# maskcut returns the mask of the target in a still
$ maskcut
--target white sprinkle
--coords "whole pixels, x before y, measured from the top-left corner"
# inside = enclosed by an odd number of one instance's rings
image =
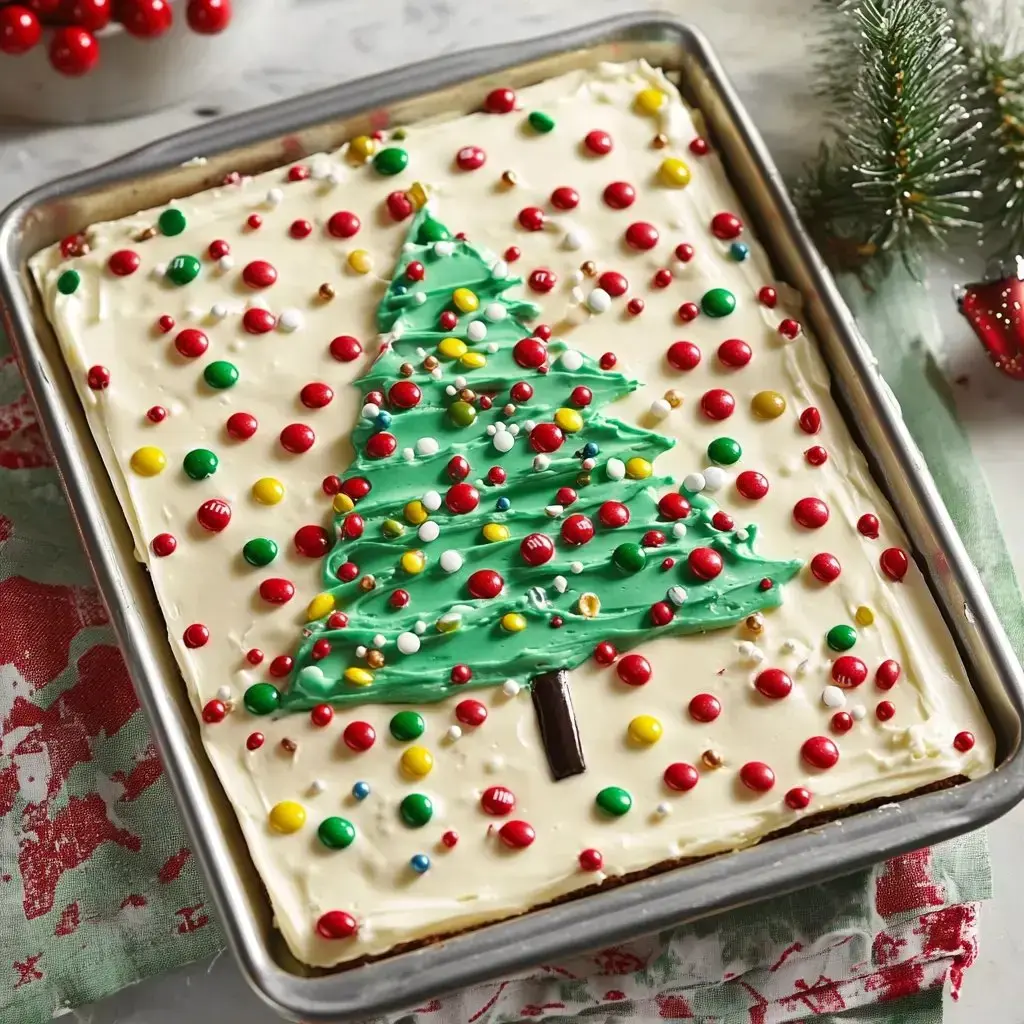
[[[521,431],[520,424],[513,423],[508,425],[507,429],[510,434],[514,437],[518,436]]]
[[[781,642],[780,649],[785,653],[792,653],[797,649],[798,643],[795,639],[789,638]]]
[[[235,264],[234,258],[230,255],[225,255],[220,257],[217,263],[219,270],[223,272],[231,271]]]
[[[499,432],[497,424],[489,424],[486,428],[486,434],[492,437]]]
[[[681,538],[685,536],[687,532],[687,526],[683,523],[678,521],[673,524],[672,533],[675,538]]]
[[[741,541],[745,541],[749,539],[749,531],[745,528],[740,528],[735,531],[735,535],[737,539]]]
[[[442,240],[434,243],[433,250],[436,255],[440,257],[446,257],[450,256],[454,253],[455,247],[453,241]]]
[[[231,698],[232,694],[230,687],[223,685],[216,690],[216,697],[222,701],[227,701]]]
[[[280,205],[284,198],[283,190],[275,187],[270,189],[266,195],[266,202],[269,206],[274,207]]]
[[[502,686],[503,693],[509,697],[514,697],[519,693],[521,688],[519,683],[513,679],[507,679]]]
[[[656,810],[658,815],[664,817],[669,816],[672,811],[671,805],[666,802],[661,802],[657,805]]]
[[[558,593],[565,593],[568,586],[568,581],[563,575],[557,575],[553,581],[553,586]]]
[[[269,310],[269,303],[266,297],[262,295],[255,295],[248,298],[246,302],[246,308],[251,309],[256,309]]]
[[[487,327],[485,323],[479,320],[474,320],[469,323],[467,327],[467,336],[470,341],[477,342],[481,341],[487,336]]]
[[[341,171],[337,169],[331,169],[326,176],[326,181],[331,185],[336,186],[342,183],[344,177]]]
[[[846,705],[846,696],[844,692],[840,687],[833,685],[827,685],[823,690],[821,696],[823,703],[830,708],[840,708]]]
[[[440,527],[436,521],[428,520],[421,524],[418,530],[418,536],[421,541],[428,543],[435,541],[440,536]]]
[[[402,632],[397,639],[397,648],[400,653],[404,655],[410,655],[418,652],[421,645],[419,637],[414,632]]]
[[[564,248],[571,251],[576,251],[583,247],[587,240],[587,235],[581,229],[571,229],[566,232],[563,241]]]
[[[423,305],[427,300],[427,296],[425,292],[421,291],[417,291],[412,294],[412,302],[416,305]]]
[[[671,412],[671,407],[665,399],[661,398],[653,401],[650,407],[650,412],[653,417],[658,420],[666,418]]]
[[[222,303],[214,303],[210,309],[210,316],[217,320],[223,320],[228,314],[228,308]]]
[[[695,472],[686,475],[683,480],[683,486],[686,491],[694,494],[703,492],[706,487],[706,479],[703,473]]]
[[[409,447],[402,448],[402,457],[407,461],[413,461],[415,458],[415,452],[413,448]]]
[[[574,372],[580,369],[583,364],[583,357],[581,353],[576,350],[568,349],[560,357],[561,366],[567,371]]]
[[[488,320],[495,322],[503,320],[508,317],[508,310],[502,303],[490,303],[485,308],[483,312],[484,317]]]
[[[853,718],[858,721],[863,720],[867,714],[867,708],[863,705],[856,705],[850,708],[850,713]]]
[[[574,284],[581,284],[585,280],[585,276],[581,270],[577,269],[571,274],[571,279]]]
[[[505,453],[511,450],[515,443],[515,435],[510,431],[504,431],[495,433],[493,440],[493,447],[500,453]]]
[[[459,740],[462,736],[462,729],[457,725],[451,725],[447,731],[447,739],[453,742]]]
[[[439,443],[434,437],[424,437],[417,440],[416,445],[416,453],[422,456],[430,456],[437,453],[439,449]]]
[[[625,465],[622,460],[613,457],[608,459],[606,466],[606,472],[609,479],[615,481],[619,481],[625,478]]]
[[[427,351],[422,347],[417,347],[416,351],[418,359],[423,359],[427,356]]]
[[[413,243],[407,242],[403,243],[402,250],[407,253],[415,251],[418,247]]]
[[[382,634],[377,634],[373,637],[372,642],[374,646],[379,649],[384,647],[387,642],[386,637]]]
[[[557,518],[563,514],[564,510],[563,505],[553,504],[545,507],[544,512],[551,518]]]
[[[505,765],[505,759],[499,755],[494,755],[485,761],[484,768],[488,774],[494,774],[501,771]]]
[[[685,589],[679,586],[674,586],[669,588],[666,594],[669,601],[676,606],[680,606],[685,602],[687,595]]]
[[[152,269],[151,276],[155,278],[161,278],[167,275],[167,263],[156,263]]]
[[[441,380],[443,376],[443,370],[441,366],[438,366],[431,370],[430,373],[431,378],[437,380]]]
[[[535,471],[541,472],[547,470],[550,465],[550,458],[546,454],[540,453],[535,456],[533,460],[533,467]]]
[[[448,573],[453,573],[459,570],[463,564],[463,559],[461,555],[458,551],[449,548],[440,555],[440,565],[443,570]]]
[[[729,474],[724,470],[719,467],[713,466],[706,469],[703,474],[705,482],[705,488],[710,492],[716,492],[722,489],[729,482]]]
[[[303,326],[303,317],[299,310],[292,308],[287,308],[281,311],[278,321],[278,325],[281,330],[287,333],[291,333]]]
[[[582,288],[576,286],[571,289],[570,295],[574,303],[579,304],[583,303],[585,301],[585,297]]]
[[[755,646],[752,642],[744,640],[745,641],[740,641],[737,647],[737,651],[740,657],[749,659],[755,649]]]
[[[759,648],[755,647],[751,655],[751,660],[757,663],[763,662],[765,659],[765,655],[763,651]]]
[[[581,461],[581,468],[586,471],[592,471],[596,466],[596,458],[590,457]]]
[[[493,342],[486,345],[486,350],[489,354],[493,354],[497,352],[499,348],[498,344]]]
[[[309,795],[314,796],[322,794],[326,789],[326,783],[320,779],[314,779],[310,784],[308,790]]]
[[[362,645],[358,645],[355,652],[358,658],[364,658],[367,652],[367,648]]]
[[[441,506],[442,501],[441,496],[437,490],[430,490],[423,494],[421,501],[425,508],[430,511],[437,511]]]
[[[329,160],[321,154],[310,161],[310,176],[315,180],[321,180],[325,179],[332,169]]]
[[[452,397],[457,394],[457,388],[453,385],[447,385],[445,389],[446,396]]]
[[[571,562],[569,567],[571,572],[574,574],[581,574],[584,568],[583,564],[580,560]]]
[[[455,387],[458,389],[466,388],[468,382],[465,376],[459,374],[454,380]]]
[[[611,297],[608,292],[600,288],[594,288],[587,297],[586,303],[589,310],[594,313],[599,314],[606,312],[611,307]]]
[[[492,277],[499,280],[507,277],[509,273],[509,268],[508,263],[502,260],[499,260],[492,266],[491,271]]]
[[[536,421],[530,419],[526,419],[522,425],[522,429],[529,433],[536,427]]]
[[[422,620],[417,620],[413,627],[415,634],[422,635],[426,631],[427,627],[427,623]]]
[[[377,404],[368,402],[362,407],[361,414],[363,418],[370,419],[374,419],[380,414],[380,409]]]

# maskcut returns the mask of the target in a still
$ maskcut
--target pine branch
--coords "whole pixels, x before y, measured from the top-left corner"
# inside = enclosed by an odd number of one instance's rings
[[[860,262],[880,252],[896,252],[913,267],[924,248],[944,242],[951,230],[973,225],[972,208],[977,200],[978,165],[971,160],[971,145],[980,127],[961,50],[953,36],[953,19],[937,0],[846,0],[826,45],[830,63],[825,75],[825,90],[832,99],[832,137],[806,172],[797,189],[807,223],[824,250],[845,262]]]

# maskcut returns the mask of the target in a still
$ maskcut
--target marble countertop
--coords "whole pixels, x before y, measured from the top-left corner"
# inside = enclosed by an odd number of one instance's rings
[[[551,33],[597,18],[622,13],[621,0],[518,0],[513,4],[477,0],[296,0],[293,5],[282,2],[281,12],[245,75],[225,74],[222,85],[189,104],[123,122],[89,127],[55,128],[0,124],[0,207],[36,184],[113,158],[146,142],[207,120],[403,64],[477,46]],[[784,173],[792,172],[816,149],[821,125],[820,108],[812,93],[815,0],[731,0],[727,5],[671,0],[659,5],[690,20],[709,35]],[[945,331],[943,355],[952,378],[966,376],[970,383],[956,389],[958,410],[975,446],[979,469],[993,493],[1019,576],[1024,574],[1024,535],[1017,526],[1017,512],[1024,497],[1023,387],[993,372],[950,298],[951,284],[977,276],[978,265],[951,259],[934,265],[931,280],[933,299]],[[1014,884],[1024,829],[1024,804],[990,829],[996,897],[983,907],[980,959],[967,975],[960,1001],[950,1006],[946,1019],[953,1024],[1024,1022],[1016,968],[1024,955],[1024,943],[1018,923],[1024,916],[1024,887]],[[70,1017],[84,1024],[176,1024],[187,1017],[197,1024],[227,1020],[266,1024],[278,1019],[249,992],[228,955],[136,986]]]

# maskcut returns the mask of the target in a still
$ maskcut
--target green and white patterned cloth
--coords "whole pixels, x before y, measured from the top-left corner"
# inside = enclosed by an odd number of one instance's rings
[[[0,1022],[38,1024],[71,1007],[94,1001],[142,978],[212,954],[222,943],[146,726],[109,628],[16,367],[0,338]],[[419,1024],[484,1024],[529,1018],[586,1016],[664,1018],[719,1024],[768,1024],[815,1019],[846,1024],[937,1024],[942,1018],[942,990],[947,981],[955,990],[977,951],[977,903],[991,894],[985,836],[977,833],[793,895],[428,1003],[402,1019]],[[1020,598],[988,497],[978,485],[970,451],[926,354],[930,336],[938,333],[926,299],[915,283],[895,277],[868,297],[848,282],[851,300],[898,399],[922,450],[1019,651],[1024,624]]]

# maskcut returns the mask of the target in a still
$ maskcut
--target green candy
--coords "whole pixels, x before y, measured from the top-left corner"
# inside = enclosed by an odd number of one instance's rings
[[[186,227],[186,219],[183,213],[178,209],[172,207],[162,212],[158,219],[158,225],[162,233],[166,236],[176,236],[182,233]]]
[[[228,389],[236,384],[239,378],[239,371],[235,365],[225,360],[217,360],[207,365],[203,373],[204,379],[209,387],[219,390]]]
[[[831,628],[826,635],[827,646],[835,651],[846,651],[852,648],[857,640],[857,633],[854,627],[844,624],[840,624]]]
[[[733,293],[724,288],[713,288],[703,294],[701,301],[701,309],[708,317],[719,318],[724,317],[732,313],[736,307],[736,300]]]
[[[379,151],[373,158],[374,168],[382,175],[391,176],[399,174],[408,166],[409,156],[406,150],[396,147],[388,147]]]
[[[255,538],[245,543],[242,550],[243,558],[251,565],[257,567],[263,567],[271,563],[276,557],[278,553],[278,545],[273,540],[266,538]]]
[[[617,546],[614,550],[612,556],[613,563],[620,569],[628,573],[634,573],[643,569],[646,563],[646,555],[642,546],[636,543],[624,543]]]
[[[708,458],[713,462],[720,465],[732,465],[739,461],[742,455],[742,449],[738,442],[731,438],[723,437],[714,440],[708,445],[707,452]]]
[[[446,226],[434,219],[428,216],[423,221],[420,225],[416,237],[417,244],[428,244],[440,241],[446,241],[451,239],[451,234]]]
[[[57,281],[57,288],[60,293],[66,295],[71,295],[78,289],[81,279],[80,274],[74,270],[67,270],[60,275]]]
[[[626,814],[632,808],[632,798],[629,792],[621,787],[610,786],[603,789],[596,795],[595,802],[598,808],[611,816],[620,817]]]
[[[206,449],[194,449],[186,454],[183,461],[183,468],[185,472],[192,480],[199,481],[207,478],[215,473],[218,467],[219,461],[215,453]]]
[[[356,831],[353,825],[346,819],[336,816],[332,816],[323,820],[318,829],[318,838],[323,845],[330,849],[345,849],[353,843],[356,837]]]
[[[546,134],[553,130],[555,126],[555,119],[550,115],[541,111],[533,111],[528,116],[528,122],[531,128],[536,132],[540,134]]]
[[[180,255],[173,258],[167,266],[166,275],[168,279],[178,286],[183,286],[189,283],[199,276],[201,267],[200,262],[196,257],[189,255]]]
[[[423,827],[431,820],[433,813],[433,807],[431,799],[424,794],[413,793],[405,797],[400,804],[400,814],[404,823],[413,828]]]
[[[454,424],[459,427],[467,427],[473,424],[477,417],[477,413],[476,409],[473,405],[466,401],[458,400],[449,407],[449,416]]]
[[[281,703],[281,695],[277,688],[269,683],[256,683],[249,687],[245,692],[243,700],[245,708],[252,714],[260,716],[270,714],[279,708]]]
[[[386,519],[382,524],[381,528],[384,536],[390,539],[396,538],[402,536],[405,531],[405,525],[398,521],[393,519]]]
[[[425,730],[425,724],[421,715],[414,711],[407,710],[396,713],[392,718],[389,727],[392,735],[397,741],[410,741],[421,737]]]

